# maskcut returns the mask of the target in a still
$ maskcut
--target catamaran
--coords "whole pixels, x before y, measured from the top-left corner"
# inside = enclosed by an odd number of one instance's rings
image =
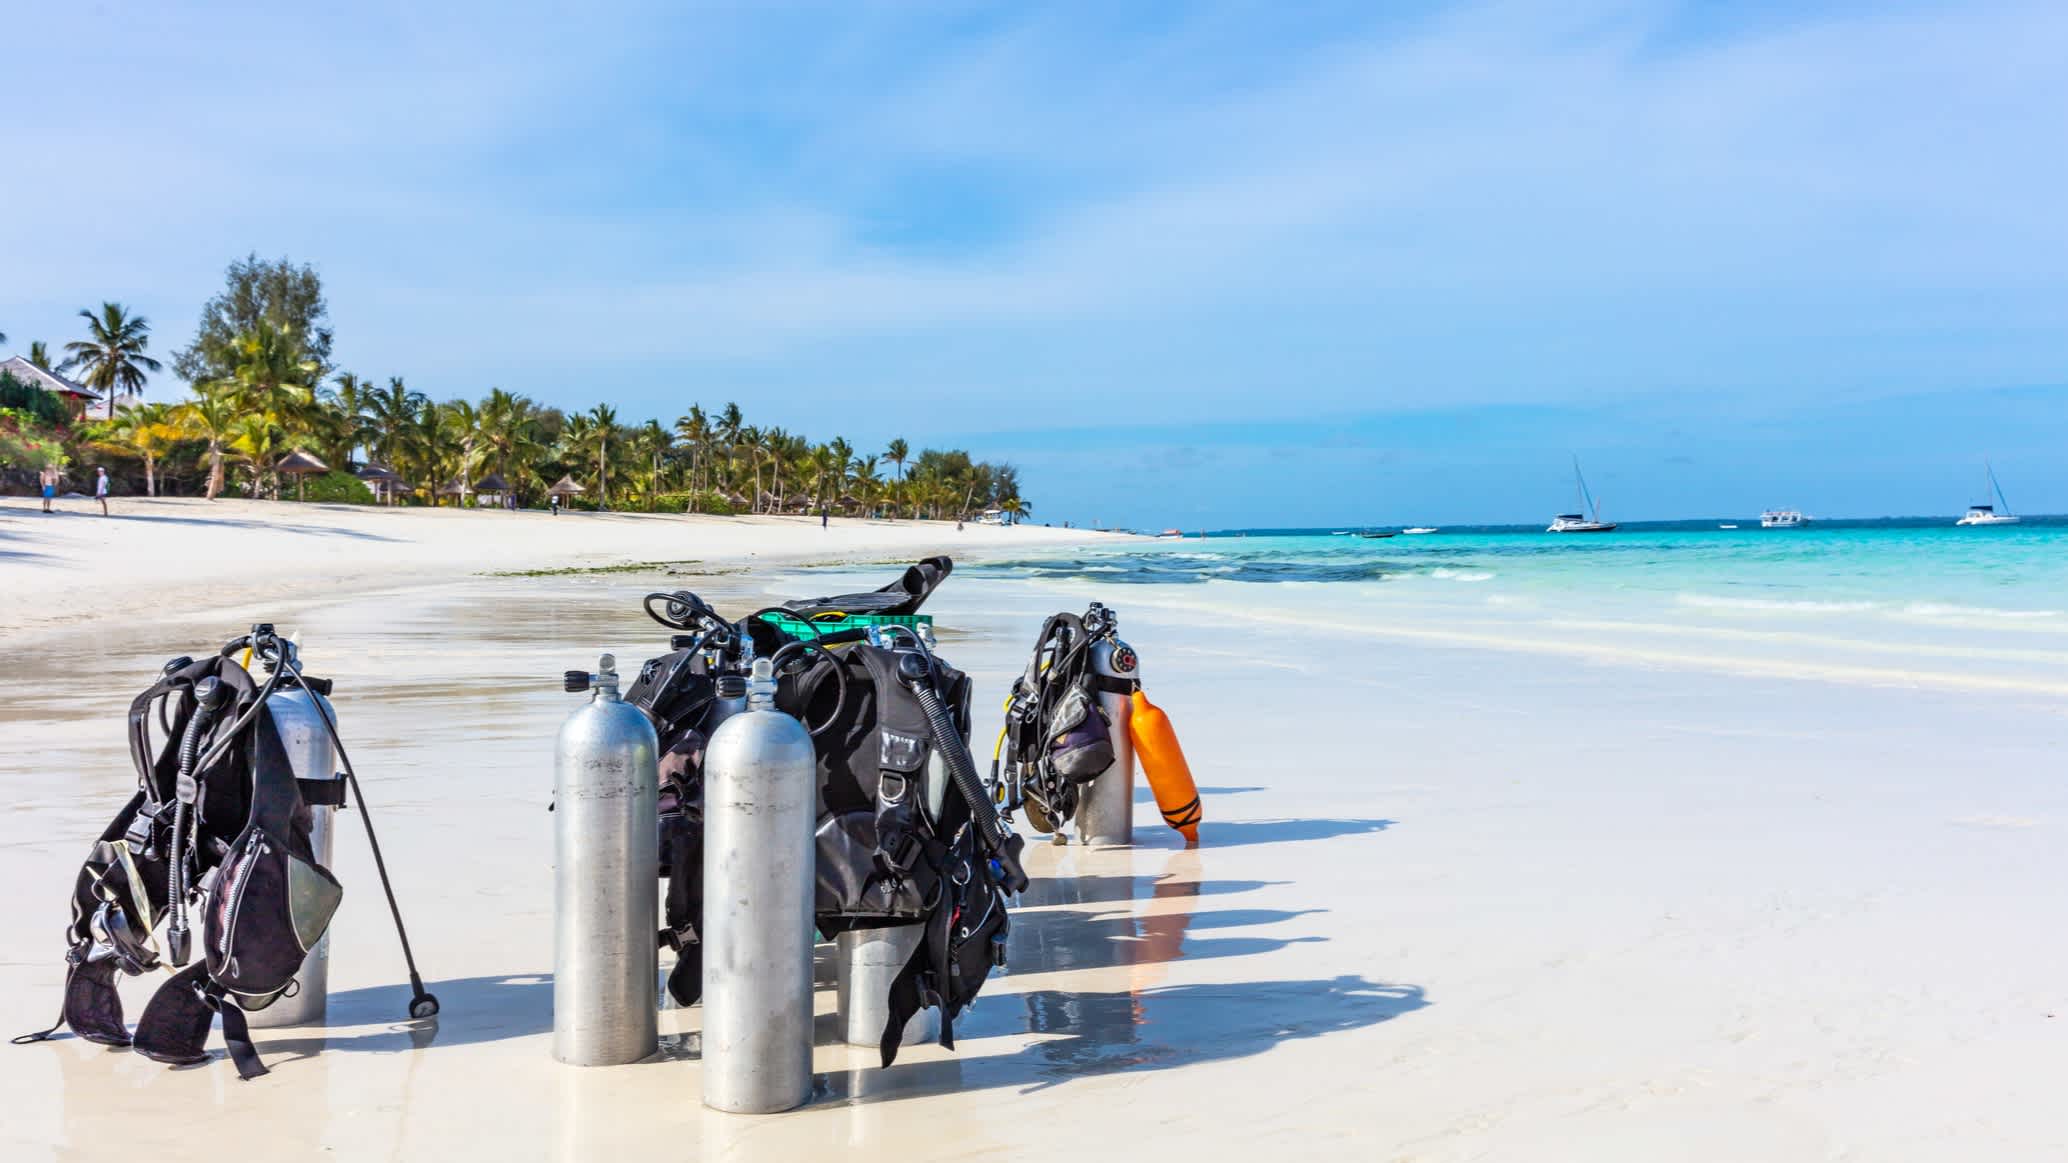
[[[1966,514],[1955,523],[1960,526],[2007,525],[2019,523],[2020,518],[2009,511],[2009,506],[1993,473],[1993,468],[1985,459],[1985,497],[1993,500],[1971,505]]]
[[[1582,511],[1557,515],[1546,531],[1553,533],[1592,533],[1614,531],[1618,526],[1613,522],[1603,522],[1600,517],[1598,506],[1587,487],[1575,455],[1573,463],[1575,475],[1577,508]]]

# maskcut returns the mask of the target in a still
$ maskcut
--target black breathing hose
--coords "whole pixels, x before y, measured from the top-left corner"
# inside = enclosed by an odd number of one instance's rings
[[[196,753],[228,691],[217,678],[203,678],[194,688],[196,707],[181,738],[177,754],[177,779],[169,863],[166,872],[166,892],[170,916],[167,935],[169,960],[175,966],[184,966],[189,952],[188,922],[186,911],[186,838],[191,808],[185,791],[196,778]]]
[[[931,659],[927,656],[913,651],[900,657],[900,675],[919,701],[925,713],[936,748],[965,802],[986,846],[1003,870],[1003,888],[1016,895],[1030,884],[1017,856],[1024,843],[1019,835],[1005,835],[992,799],[985,791],[965,741],[955,727],[950,712],[933,686]]]

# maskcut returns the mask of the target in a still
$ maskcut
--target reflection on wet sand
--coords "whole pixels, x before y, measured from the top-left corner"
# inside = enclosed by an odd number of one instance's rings
[[[1204,878],[1199,849],[1172,852],[1158,876],[1072,875],[1071,857],[1032,887],[1014,921],[1008,976],[992,982],[993,991],[1005,992],[1016,980],[1061,973],[1099,977],[1095,971],[1125,969],[1127,985],[1113,990],[1042,988],[1019,991],[1013,1010],[990,1004],[991,991],[959,1026],[957,1057],[828,1076],[828,1096],[854,1105],[987,1088],[1042,1089],[1076,1078],[1252,1056],[1284,1041],[1370,1026],[1427,1005],[1420,987],[1368,981],[1354,974],[1315,980],[1260,980],[1213,984],[1164,984],[1176,961],[1228,957],[1263,957],[1292,945],[1326,941],[1326,937],[1254,934],[1197,937],[1195,931],[1279,925],[1323,910],[1229,909],[1198,911],[1201,899],[1258,887],[1262,882],[1216,882]],[[1055,902],[1141,906],[1125,914],[1056,907]],[[1001,1038],[1023,1042],[1012,1054],[985,1054],[981,1048]]]

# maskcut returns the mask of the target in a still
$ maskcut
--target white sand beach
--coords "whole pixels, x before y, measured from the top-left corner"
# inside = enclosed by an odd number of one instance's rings
[[[663,1012],[664,1054],[638,1066],[578,1071],[550,1058],[551,739],[575,703],[557,677],[608,649],[636,661],[666,646],[637,603],[648,589],[691,587],[736,615],[763,601],[889,581],[894,558],[1025,554],[1101,535],[1056,529],[500,513],[124,501],[113,519],[0,506],[1,733],[0,1006],[11,1032],[41,1028],[58,1009],[65,902],[81,855],[132,788],[121,715],[167,655],[197,652],[263,618],[298,633],[311,673],[330,675],[425,974],[445,1011],[432,1027],[402,1019],[409,992],[357,822],[342,821],[336,867],[348,894],[333,931],[331,1026],[259,1032],[273,1074],[244,1084],[222,1058],[179,1071],[72,1039],[0,1051],[0,1155],[10,1160],[152,1158],[818,1159],[842,1150],[903,1158],[1312,1158],[1407,1160],[2045,1160],[2068,1155],[2052,1088],[2067,1068],[2067,790],[2058,777],[2068,702],[2049,658],[1832,659],[1816,642],[1761,641],[1743,666],[1694,633],[1625,631],[1645,649],[1583,649],[1555,612],[1509,611],[1499,623],[1447,630],[1434,618],[1334,629],[1273,609],[1167,601],[1152,588],[954,576],[931,601],[946,654],[977,679],[980,709],[1002,700],[1043,613],[1109,601],[1183,739],[1206,798],[1201,846],[1186,851],[1140,795],[1134,849],[1029,848],[1036,883],[1015,915],[1009,964],[958,1028],[958,1050],[911,1046],[890,1070],[821,1031],[814,1102],[784,1116],[722,1117],[699,1107],[694,1009]],[[623,573],[489,574],[643,562],[697,562]],[[124,984],[132,1019],[156,981]],[[2009,683],[1912,680],[1906,670]]]

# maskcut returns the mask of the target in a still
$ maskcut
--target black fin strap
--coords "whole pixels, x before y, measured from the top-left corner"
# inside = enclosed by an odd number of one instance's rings
[[[216,999],[216,1006],[220,1015],[223,1034],[227,1049],[241,1079],[247,1081],[270,1072],[259,1056],[251,1040],[247,1021],[243,1011],[235,1002],[225,999]]]
[[[64,1027],[67,1022],[62,1008],[55,1023],[46,1029],[36,1032],[19,1035],[10,1039],[10,1045],[27,1045],[49,1040],[56,1032]]]

